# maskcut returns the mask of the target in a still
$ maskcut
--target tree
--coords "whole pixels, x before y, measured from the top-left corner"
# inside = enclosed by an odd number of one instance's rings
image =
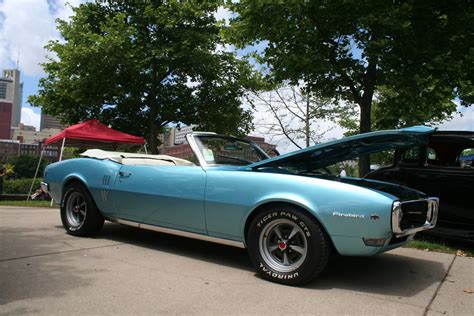
[[[241,49],[250,44],[264,46],[258,60],[269,67],[269,76],[276,82],[289,81],[294,84],[302,81],[323,96],[357,105],[360,113],[359,133],[368,132],[372,126],[372,103],[376,94],[380,99],[380,110],[392,118],[390,124],[396,126],[446,117],[455,110],[455,105],[450,101],[457,97],[462,98],[464,105],[472,105],[473,88],[472,81],[474,51],[472,47],[473,39],[474,8],[469,0],[461,1],[414,1],[326,0],[275,2],[268,3],[262,1],[243,0],[234,3],[229,1],[228,6],[237,13],[226,36]],[[369,157],[361,157],[359,171],[362,176],[369,170]],[[412,119],[412,114],[417,114],[416,119]]]
[[[37,156],[21,155],[23,156],[12,156],[7,159],[7,163],[13,166],[14,173],[16,178],[32,178],[35,176],[35,172],[38,165],[38,161],[39,157]],[[41,159],[41,162],[38,170],[38,174],[42,175],[48,163],[45,159]]]
[[[331,100],[326,100],[304,92],[304,87],[298,86],[286,86],[284,85],[269,91],[258,92],[248,95],[247,100],[250,105],[256,110],[263,113],[266,116],[261,120],[256,122],[255,126],[261,133],[272,137],[272,139],[276,137],[286,139],[298,148],[302,148],[301,140],[303,140],[305,148],[317,143],[330,130],[322,130],[318,124],[318,120],[332,117],[336,106],[331,103]]]
[[[172,1],[101,1],[83,4],[73,9],[74,14],[69,22],[58,20],[58,27],[63,39],[51,41],[46,47],[54,56],[42,65],[47,76],[41,79],[39,93],[29,98],[31,104],[38,106],[46,113],[58,116],[69,123],[95,118],[117,129],[145,136],[153,153],[157,153],[157,136],[167,124],[196,124],[201,128],[218,132],[242,134],[251,129],[251,113],[242,109],[240,99],[252,82],[252,72],[247,62],[236,58],[235,54],[217,49],[222,42],[220,35],[221,25],[215,20],[214,13],[222,1]]]

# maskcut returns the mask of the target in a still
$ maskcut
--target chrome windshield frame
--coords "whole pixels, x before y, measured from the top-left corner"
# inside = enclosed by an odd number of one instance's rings
[[[194,132],[186,134],[186,139],[192,150],[196,156],[198,160],[201,167],[206,168],[214,165],[208,163],[205,159],[199,147],[196,137],[203,136],[211,136],[237,140],[251,144],[255,148],[268,159],[270,158],[263,149],[258,146],[255,142],[236,137],[232,136],[222,135],[211,132]],[[249,165],[251,164],[253,163],[249,163]]]

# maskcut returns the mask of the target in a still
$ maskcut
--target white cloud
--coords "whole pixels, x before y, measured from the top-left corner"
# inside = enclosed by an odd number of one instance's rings
[[[35,126],[38,131],[40,128],[40,119],[41,117],[39,113],[35,113],[31,108],[22,107],[21,114],[21,123],[28,125]]]
[[[59,34],[56,28],[55,20],[58,18],[66,19],[71,15],[72,11],[70,7],[65,3],[69,2],[72,6],[76,6],[82,1],[76,0],[4,0],[0,5],[0,68],[14,67],[20,53],[20,60],[19,69],[27,76],[40,76],[44,74],[42,69],[39,63],[44,62],[47,53],[44,47],[49,40],[59,38]]]
[[[231,19],[234,15],[234,13],[226,8],[221,6],[218,9],[214,15],[214,16],[218,21],[220,20],[224,20],[226,25],[229,25],[230,17]]]
[[[444,122],[438,126],[440,130],[455,130],[470,131],[474,131],[474,106],[468,108],[462,107],[458,107],[458,113],[455,114],[451,120]]]
[[[283,136],[273,137],[270,136],[257,126],[262,122],[271,123],[271,122],[276,123],[276,119],[270,114],[258,107],[254,113],[254,122],[257,127],[253,133],[254,136],[265,137],[266,141],[270,141],[278,146],[278,150],[282,153],[290,152],[299,149]],[[454,114],[452,119],[436,126],[441,130],[474,131],[474,106],[467,108],[459,106],[456,114]],[[334,139],[339,139],[343,137],[345,130],[333,122],[322,120],[318,120],[317,123],[319,129],[323,131],[325,130],[329,130],[321,140],[323,142]],[[299,145],[304,145],[303,140],[299,140]]]
[[[254,101],[256,107],[253,113],[254,117],[253,124],[254,122],[255,129],[252,133],[253,136],[264,137],[267,142],[277,145],[277,149],[283,154],[300,149],[295,145],[285,136],[278,131],[278,121],[268,107],[256,98]],[[312,123],[311,130],[321,135],[319,142],[324,142],[329,140],[342,138],[345,130],[332,121],[320,119],[318,120],[313,120]],[[283,124],[294,129],[302,128],[301,121],[282,108],[278,112],[279,117]],[[265,92],[261,94],[262,99],[272,100],[271,94]],[[305,139],[295,139],[295,142],[302,147],[305,147]],[[282,95],[287,95],[288,91],[280,90]],[[244,104],[244,109],[249,109],[251,105],[247,104]],[[291,103],[293,102],[286,97],[286,101]],[[276,128],[270,127],[272,124]],[[273,98],[278,99],[275,95]]]

